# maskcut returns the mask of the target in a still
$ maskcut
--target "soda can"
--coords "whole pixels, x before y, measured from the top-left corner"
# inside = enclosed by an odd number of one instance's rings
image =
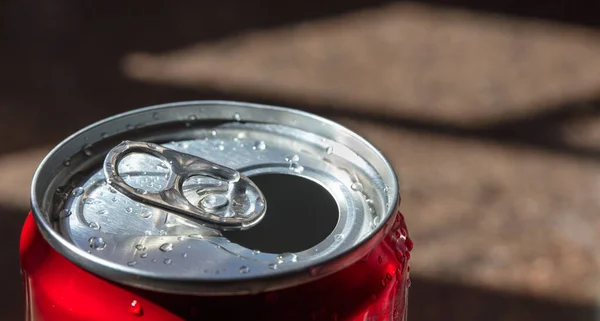
[[[96,321],[106,320],[406,320],[407,291],[410,284],[408,262],[412,245],[403,216],[398,210],[400,200],[396,175],[386,158],[366,140],[335,122],[304,112],[285,108],[237,102],[202,101],[167,104],[131,111],[98,122],[68,137],[48,154],[34,174],[31,192],[31,210],[21,234],[20,254],[26,297],[26,320]]]

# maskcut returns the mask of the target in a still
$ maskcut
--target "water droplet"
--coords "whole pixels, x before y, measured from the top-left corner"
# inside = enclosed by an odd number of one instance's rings
[[[240,273],[243,273],[244,274],[249,272],[250,270],[250,268],[246,266],[241,266],[240,269]]]
[[[106,243],[104,241],[101,237],[92,237],[88,239],[89,243],[89,244],[92,249],[101,250],[102,250],[106,247]]]
[[[131,213],[133,210],[133,208],[131,207],[127,207],[126,210],[127,213]]]
[[[279,255],[277,255],[277,259],[278,263],[289,262],[296,262],[297,260],[297,255],[293,253],[283,253]]]
[[[374,216],[373,219],[373,225],[376,226],[380,223],[379,222],[380,217],[378,216]],[[370,210],[372,214],[373,212],[372,208],[371,207]]]
[[[406,284],[407,288],[410,288],[411,284],[411,279],[409,278],[407,278]]]
[[[93,229],[95,230],[99,230],[101,228],[99,223],[95,222],[90,222],[88,226]]]
[[[141,217],[146,219],[152,217],[152,212],[148,211],[144,211],[140,212],[140,214]]]
[[[85,198],[83,201],[84,204],[91,205],[100,203],[100,201],[93,198],[87,197],[89,198]]]
[[[261,253],[261,251],[259,250],[253,250],[252,253],[253,255],[257,255]]]
[[[407,237],[405,241],[405,244],[408,250],[408,251],[412,251],[414,244],[411,238],[409,237]]]
[[[233,116],[234,120],[239,121],[241,120],[241,115],[240,117],[239,113],[235,113]]]
[[[108,189],[110,193],[117,193],[117,192],[113,187],[109,186]]]
[[[303,172],[304,168],[303,166],[296,162],[292,162],[291,164],[290,162],[290,170],[295,171],[293,172],[299,173]]]
[[[117,202],[119,200],[115,197],[114,197],[110,200],[113,202]]]
[[[146,246],[145,246],[142,244],[136,244],[135,246],[136,250],[140,251],[144,251],[146,250]]]
[[[266,149],[266,143],[263,141],[256,141],[253,146],[253,150],[257,150],[262,151]]]
[[[272,263],[268,265],[268,268],[272,270],[276,270],[278,267],[278,265],[274,263]]]
[[[143,314],[143,310],[142,306],[137,300],[133,300],[131,303],[129,310],[131,314],[138,316],[142,316]]]
[[[97,214],[104,215],[108,214],[108,211],[104,209],[103,210],[99,210],[97,213]]]
[[[334,237],[334,238],[336,241],[340,241],[343,240],[344,236],[343,234],[336,234]]]
[[[84,193],[84,189],[82,187],[78,187],[74,189],[71,194],[73,195],[71,196],[79,196],[83,194]]]
[[[199,239],[203,239],[203,236],[199,234],[192,234],[188,235],[188,237],[193,238]]]
[[[157,112],[155,112],[154,114],[153,112],[152,118],[155,120],[159,120],[159,117]]]
[[[362,192],[363,190],[363,185],[359,182],[354,182],[353,184],[352,182],[351,189],[358,192]]]
[[[400,280],[398,281],[402,280],[402,270],[401,268],[397,268],[395,273],[396,275],[397,280]]]
[[[383,287],[386,287],[387,283],[387,281],[385,277],[382,277],[380,281],[380,285]]]
[[[190,115],[188,118],[189,120],[194,121],[198,118],[194,115]]]
[[[160,251],[164,252],[168,252],[173,250],[173,244],[171,243],[164,243],[159,247]]]
[[[136,193],[144,195],[145,195],[149,192],[146,190],[141,188],[137,188],[135,189]],[[145,171],[144,174],[146,174]],[[147,183],[147,180],[146,181]]]
[[[152,235],[152,231],[148,230],[147,230],[143,233],[147,236],[151,236]]]
[[[330,155],[331,154],[333,153],[333,146],[326,146],[325,149],[326,154]]]
[[[390,273],[386,273],[386,278],[388,281],[392,280],[392,275]]]
[[[187,258],[188,254],[189,253],[183,253],[182,256],[183,258]]]
[[[130,261],[126,263],[128,264],[126,265],[130,266],[134,266],[138,263],[135,261]]]
[[[284,158],[286,162],[290,162],[290,163],[294,162],[298,162],[300,158],[299,157],[297,154],[292,154],[294,155],[289,155]]]
[[[205,208],[208,209],[214,209],[222,207],[228,204],[228,200],[226,195],[221,194],[209,194],[201,200],[200,205]]]
[[[93,155],[92,146],[90,145],[85,145],[83,149],[85,155],[87,156],[91,156]]]
[[[66,159],[63,163],[64,166],[67,167],[71,165],[71,163],[69,159]]]
[[[399,262],[403,264],[404,262],[404,253],[401,251],[400,250],[396,250],[396,257]]]
[[[177,239],[180,241],[184,241],[185,237],[183,236],[179,236]]]
[[[163,260],[164,264],[168,264],[167,265],[172,263],[172,260],[168,258]]]
[[[107,138],[108,136],[109,135],[105,132],[101,133],[101,135],[102,138]]]
[[[144,253],[146,252],[140,254],[141,259],[142,258],[146,258],[148,255],[148,253]]]
[[[406,229],[407,228],[401,227],[400,230],[400,234],[401,232],[402,236],[406,237],[408,233]]]
[[[68,209],[64,209],[59,212],[59,217],[61,218],[65,218],[71,215],[72,213],[72,211]]]
[[[211,133],[211,135],[214,136],[212,137],[217,136],[217,131],[216,130],[212,130]]]

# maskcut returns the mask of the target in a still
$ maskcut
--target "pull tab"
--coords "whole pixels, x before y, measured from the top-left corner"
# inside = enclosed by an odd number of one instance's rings
[[[159,207],[200,221],[208,226],[223,230],[246,229],[258,223],[266,213],[266,201],[262,193],[252,181],[235,170],[209,161],[202,158],[180,152],[152,143],[124,141],[112,149],[107,155],[104,161],[104,173],[107,184],[131,199]],[[157,192],[150,192],[128,185],[120,175],[118,171],[118,164],[127,155],[134,152],[145,153],[156,157],[168,163],[171,171],[165,188]],[[204,186],[200,183],[197,187],[194,197],[185,197],[182,184],[192,177],[211,178],[226,183],[221,186],[216,186],[208,184]]]

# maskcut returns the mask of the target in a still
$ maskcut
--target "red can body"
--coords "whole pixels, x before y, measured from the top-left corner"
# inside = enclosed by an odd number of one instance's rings
[[[390,221],[385,238],[364,257],[343,270],[314,281],[295,287],[252,295],[210,297],[171,294],[147,291],[129,287],[106,280],[75,265],[52,248],[41,235],[31,214],[27,218],[21,235],[20,250],[21,264],[25,287],[26,320],[39,321],[57,320],[64,321],[137,320],[158,321],[193,320],[346,320],[350,321],[367,320],[406,320],[407,289],[410,285],[408,261],[412,246],[402,214],[398,214]]]

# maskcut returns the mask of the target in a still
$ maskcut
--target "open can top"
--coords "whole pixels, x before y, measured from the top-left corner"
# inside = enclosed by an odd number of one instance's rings
[[[123,284],[156,291],[188,294],[225,295],[262,292],[297,285],[335,272],[355,262],[381,241],[388,229],[399,200],[397,180],[391,166],[380,152],[360,136],[336,123],[311,114],[284,108],[235,102],[203,101],[168,104],[145,108],[118,115],[96,123],[78,132],[59,144],[41,163],[34,176],[31,195],[33,213],[42,234],[55,249],[74,263],[94,273]]]

